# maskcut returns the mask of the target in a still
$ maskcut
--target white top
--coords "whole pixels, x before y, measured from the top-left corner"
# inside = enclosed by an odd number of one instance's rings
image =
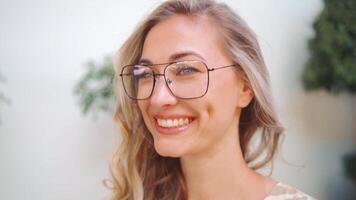
[[[278,182],[272,189],[268,196],[263,200],[317,200],[312,197],[302,192],[297,189],[290,186],[284,184],[280,182]]]

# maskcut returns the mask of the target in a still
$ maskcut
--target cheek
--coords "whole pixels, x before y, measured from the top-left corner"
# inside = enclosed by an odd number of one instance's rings
[[[206,113],[207,125],[215,132],[221,128],[226,126],[226,124],[229,124],[236,114],[236,110],[235,103],[230,100],[228,100],[222,95],[221,94],[220,98],[217,98],[211,101],[212,103],[207,105],[206,109]]]
[[[146,125],[148,125],[147,122],[148,124],[149,116],[147,111],[148,105],[148,103],[146,102],[140,101],[139,103],[138,101],[138,106],[142,116],[144,120]]]
[[[211,100],[211,104],[212,109],[225,110],[236,110],[238,102],[239,97],[238,86],[237,80],[232,78],[228,79],[228,78],[223,80],[215,81],[216,83],[210,86],[212,87],[208,89],[210,90],[209,97]]]
[[[236,79],[227,79],[225,80],[219,80],[219,82],[215,81],[211,88],[209,88],[209,93],[207,97],[208,99],[206,107],[207,112],[209,113],[210,123],[215,125],[220,124],[225,124],[229,122],[234,119],[238,113],[238,101],[239,97],[237,88]]]

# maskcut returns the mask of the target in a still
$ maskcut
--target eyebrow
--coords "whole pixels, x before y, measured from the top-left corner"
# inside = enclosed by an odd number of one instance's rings
[[[206,60],[203,56],[196,52],[192,51],[180,51],[182,52],[178,52],[173,54],[169,57],[169,62],[172,62],[188,56],[195,56],[203,60],[203,61],[207,61]],[[140,64],[153,64],[149,59],[141,58],[139,61]]]

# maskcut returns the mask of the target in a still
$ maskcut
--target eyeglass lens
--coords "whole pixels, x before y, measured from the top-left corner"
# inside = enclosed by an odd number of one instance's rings
[[[168,87],[174,96],[185,99],[198,98],[202,96],[206,93],[208,86],[209,79],[208,70],[206,66],[203,62],[199,61],[181,61],[183,62],[178,62],[167,65],[164,69],[164,75],[166,83]],[[155,80],[159,74],[155,72],[153,66],[139,65],[130,65],[125,67],[122,72],[122,79],[125,91],[130,98],[137,99],[149,99],[153,92],[155,84],[157,84]]]

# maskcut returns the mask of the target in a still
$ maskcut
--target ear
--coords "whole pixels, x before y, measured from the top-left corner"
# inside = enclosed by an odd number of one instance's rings
[[[238,106],[242,108],[247,107],[253,98],[254,96],[253,91],[252,91],[250,83],[246,76],[247,75],[243,75],[243,77],[241,77],[238,90],[239,90],[239,93]]]

